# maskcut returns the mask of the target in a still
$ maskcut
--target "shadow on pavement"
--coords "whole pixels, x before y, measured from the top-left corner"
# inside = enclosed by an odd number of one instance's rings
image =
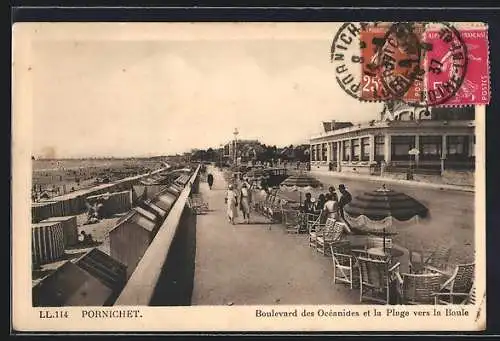
[[[179,226],[168,254],[166,262],[158,281],[151,303],[152,306],[190,306],[194,282],[195,259],[196,251],[196,230],[197,216],[187,207],[186,207],[181,218],[181,222]]]

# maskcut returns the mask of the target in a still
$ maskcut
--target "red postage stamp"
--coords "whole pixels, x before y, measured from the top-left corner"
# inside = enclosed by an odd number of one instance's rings
[[[426,102],[432,105],[464,105],[489,104],[490,95],[487,27],[482,25],[474,27],[473,26],[434,24],[424,31],[423,43],[432,46],[431,50],[426,52],[424,61],[426,80]]]
[[[463,105],[488,104],[490,99],[489,62],[489,56],[488,49],[489,45],[488,40],[487,27],[468,28],[458,27],[458,31],[461,39],[465,47],[465,59],[458,63],[461,64],[466,63],[466,68],[464,71],[463,80],[460,86],[454,95],[449,98],[444,104],[447,105]],[[451,73],[453,68],[457,65],[457,60],[454,56],[453,51],[450,50],[447,54],[448,60],[448,73]],[[440,80],[432,73],[428,73],[427,86],[430,89],[434,87],[434,83]]]
[[[481,23],[368,23],[362,24],[359,34],[360,52],[360,62],[361,74],[358,91],[359,99],[363,101],[377,101],[400,100],[414,106],[457,106],[483,104],[488,104],[490,99],[489,60],[489,45],[486,25]]]
[[[391,98],[390,94],[383,85],[379,74],[380,64],[378,52],[382,45],[386,34],[390,26],[382,24],[363,25],[360,35],[360,44],[362,60],[361,66],[362,68],[362,72],[360,88],[360,99],[366,101],[370,101],[387,100]]]

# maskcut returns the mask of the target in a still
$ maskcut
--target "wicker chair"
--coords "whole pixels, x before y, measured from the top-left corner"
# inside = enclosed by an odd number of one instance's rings
[[[468,297],[466,298],[464,303],[466,304],[470,304],[475,305],[476,303],[476,287],[474,283],[470,291]]]
[[[333,283],[335,284],[338,282],[350,284],[349,285],[351,289],[359,287],[359,276],[358,263],[356,258],[350,251],[350,245],[348,241],[342,241],[330,245],[334,273],[333,274]]]
[[[448,246],[440,246],[436,249],[426,258],[424,251],[416,252],[410,251],[410,272],[415,273],[421,273],[431,271],[434,269],[439,271],[450,272],[450,265],[449,261],[451,254],[452,249]]]
[[[268,199],[264,204],[263,211],[263,215],[268,219],[271,224],[277,222],[277,213],[282,211],[281,210],[281,203],[279,197],[275,194],[277,193],[271,193]]]
[[[384,238],[382,237],[368,237],[367,240],[366,248],[368,249],[373,248],[383,248],[384,246]],[[385,249],[391,249],[393,244],[391,238],[385,238]]]
[[[401,304],[433,304],[435,299],[434,293],[440,289],[442,281],[442,275],[437,273],[415,274],[402,273],[402,274],[397,273],[396,276],[398,279],[400,285],[399,290],[401,300]]]
[[[268,218],[271,207],[271,206],[275,199],[276,201],[276,195],[272,193],[268,195],[262,204],[262,213],[266,218],[267,216]]]
[[[438,291],[435,292],[435,304],[464,304],[469,301],[471,301],[471,294],[474,294],[474,301],[475,299],[475,292],[473,290],[475,267],[475,263],[468,263],[466,264],[460,264],[456,265],[454,272],[441,286]],[[446,275],[446,273],[432,269],[436,272]]]
[[[320,214],[308,213],[306,215],[306,227],[308,231],[310,231],[313,225],[317,223],[318,222],[318,218],[322,216]]]
[[[276,195],[277,191],[273,190],[269,193],[268,193],[263,201],[261,201],[260,208],[260,213],[264,215],[265,216],[267,216],[268,210],[268,208],[270,208],[272,202],[276,199]]]
[[[289,233],[293,233],[297,234],[301,232],[303,228],[302,221],[303,214],[301,212],[297,210],[287,209],[283,208],[282,211],[283,222],[286,228],[286,232]]]
[[[275,201],[270,205],[269,211],[268,218],[271,223],[282,223],[283,221],[282,210],[285,209],[289,209],[288,204],[286,200],[282,199],[277,196]]]
[[[451,247],[443,247],[441,246],[436,249],[428,258],[424,260],[422,265],[425,269],[429,270],[436,269],[443,271],[448,271],[450,266],[449,262],[451,254]]]
[[[360,284],[360,303],[367,300],[385,304],[389,304],[390,300],[390,289],[392,281],[395,279],[395,273],[398,271],[400,264],[399,262],[391,266],[389,262],[380,260],[362,257],[358,257]]]
[[[316,240],[317,251],[321,253],[326,256],[329,256],[331,251],[330,244],[340,242],[344,234],[345,223],[335,220],[329,217],[326,221],[325,226],[321,231],[317,233]]]
[[[321,224],[321,215],[319,215],[314,222],[308,224],[309,242],[309,246],[316,249],[317,247],[317,236],[320,231],[324,228],[325,224]]]

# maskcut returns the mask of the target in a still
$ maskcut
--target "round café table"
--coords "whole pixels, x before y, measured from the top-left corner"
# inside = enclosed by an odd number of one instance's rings
[[[394,248],[386,248],[384,253],[383,247],[378,247],[374,248],[371,248],[366,251],[370,255],[382,257],[386,256],[390,256],[392,259],[396,259],[404,255],[404,252],[398,249]]]

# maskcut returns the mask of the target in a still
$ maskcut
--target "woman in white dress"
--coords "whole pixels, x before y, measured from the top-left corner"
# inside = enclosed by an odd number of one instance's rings
[[[327,220],[329,218],[336,220],[338,220],[338,201],[334,199],[333,195],[329,192],[326,196],[326,201],[323,208],[323,211],[326,216]]]
[[[250,189],[247,187],[249,187],[246,182],[244,182],[240,191],[240,207],[243,213],[243,218],[244,222],[249,223],[250,219],[250,211],[251,193]]]
[[[324,204],[323,213],[324,213],[326,217],[325,221],[329,218],[336,220],[334,221],[339,221],[340,214],[339,213],[338,202],[338,198],[335,192],[334,194],[333,194],[329,193],[326,196],[326,203]],[[343,225],[344,233],[352,234],[352,230],[345,224],[341,224]]]
[[[235,219],[237,216],[237,203],[238,205],[237,195],[234,191],[233,189],[233,185],[229,185],[228,189],[226,194],[225,201],[227,205],[227,213],[228,219],[230,223],[235,224]]]

